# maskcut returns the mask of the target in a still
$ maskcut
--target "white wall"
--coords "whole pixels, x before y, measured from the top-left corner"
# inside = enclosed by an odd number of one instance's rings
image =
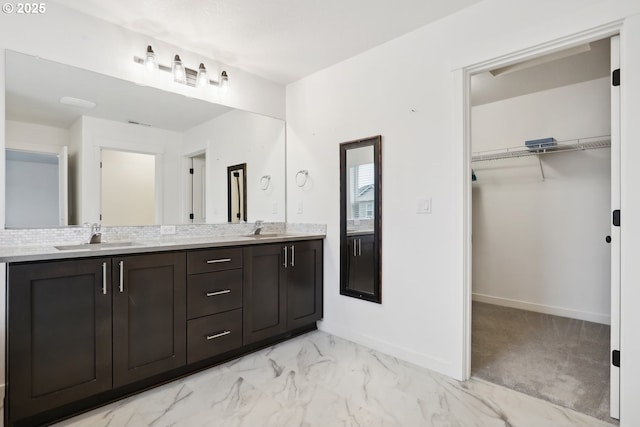
[[[5,148],[12,148],[17,150],[21,150],[52,153],[58,153],[60,148],[69,145],[69,131],[65,129],[55,127],[16,121],[6,120],[5,125],[5,140],[6,138]]]
[[[487,0],[477,5],[289,85],[287,91],[288,221],[327,222],[324,265],[325,295],[325,316],[320,328],[458,378],[465,377],[465,307],[464,200],[465,173],[463,133],[460,125],[461,103],[459,69],[599,26],[640,12],[640,4],[635,1],[592,0],[534,1]],[[339,165],[338,143],[382,133],[382,304],[378,305],[339,295]],[[636,56],[640,46],[640,36],[630,31],[622,55]],[[432,215],[415,214],[419,197],[432,197]],[[309,169],[310,184],[302,189],[295,187],[294,171]],[[631,425],[638,425],[639,412],[630,403],[622,410]],[[638,114],[640,98],[626,100],[629,107]],[[299,201],[304,205],[303,213],[297,214]],[[633,74],[627,72],[627,78],[638,80]]]
[[[532,157],[473,163],[473,167],[478,179],[473,185],[473,293],[476,300],[604,323],[610,323],[610,248],[604,239],[610,229],[610,149],[599,149],[541,156],[545,177],[543,182],[537,157]],[[559,141],[610,134],[610,78],[604,78],[509,99],[472,108],[472,148],[474,152],[492,149],[523,146],[525,140],[554,136]]]
[[[247,162],[247,221],[252,222],[258,219],[268,221],[283,221],[285,217],[285,208],[282,204],[285,200],[285,127],[282,121],[260,115],[234,110],[193,128],[186,132],[184,136],[186,149],[185,154],[206,149],[207,198],[206,203],[206,222],[211,223],[226,222],[228,217],[227,196],[227,167]],[[265,190],[261,189],[260,178],[265,175],[271,175],[269,187]]]

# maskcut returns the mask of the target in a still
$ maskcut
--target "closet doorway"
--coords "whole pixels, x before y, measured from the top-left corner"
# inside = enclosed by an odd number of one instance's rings
[[[612,211],[619,208],[619,124],[618,89],[612,87],[611,69],[616,67],[618,37],[583,44],[564,51],[476,74],[471,79],[472,223],[472,279],[471,376],[505,386],[608,421],[618,416],[618,368],[610,370],[610,349],[617,342],[619,313],[610,309],[616,302],[619,281],[613,286],[619,270],[619,236],[611,225]]]

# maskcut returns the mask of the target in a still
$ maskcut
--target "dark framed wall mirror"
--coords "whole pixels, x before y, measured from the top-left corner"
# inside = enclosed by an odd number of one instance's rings
[[[228,221],[231,223],[247,222],[247,202],[246,179],[246,163],[236,165],[230,166],[229,165],[227,174],[228,180]]]
[[[340,266],[340,294],[378,303],[381,303],[381,181],[381,135],[340,144]]]

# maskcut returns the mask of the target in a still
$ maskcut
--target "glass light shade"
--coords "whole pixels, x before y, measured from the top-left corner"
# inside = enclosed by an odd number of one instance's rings
[[[179,83],[186,84],[186,72],[179,55],[175,55],[174,60],[172,64],[172,72],[174,81]]]
[[[227,90],[229,85],[229,79],[226,71],[222,71],[220,79],[220,86],[223,90]]]
[[[197,75],[196,82],[196,87],[206,87],[209,82],[208,75],[206,68],[203,63],[200,63]]]
[[[159,66],[154,52],[150,44],[147,48],[144,64],[147,69],[147,70],[152,71],[158,69]]]

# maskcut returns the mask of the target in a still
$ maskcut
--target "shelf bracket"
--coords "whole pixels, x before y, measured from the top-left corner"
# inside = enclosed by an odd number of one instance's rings
[[[539,162],[539,165],[542,178],[542,181],[545,181],[545,176],[543,167],[540,156],[538,154],[537,158]]]

